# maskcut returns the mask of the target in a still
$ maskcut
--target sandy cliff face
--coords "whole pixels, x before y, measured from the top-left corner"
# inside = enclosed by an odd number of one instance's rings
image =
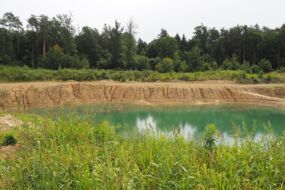
[[[269,85],[241,85],[226,83],[150,83],[142,83],[132,82],[128,83],[108,82],[35,82],[33,83],[16,83],[0,84],[0,110],[20,110],[30,108],[40,108],[67,105],[118,102],[135,103],[150,104],[201,104],[232,103],[236,103],[253,104],[285,107],[285,84]]]

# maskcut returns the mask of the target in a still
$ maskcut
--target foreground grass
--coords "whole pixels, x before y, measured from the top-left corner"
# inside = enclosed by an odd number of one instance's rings
[[[157,137],[146,135],[137,135],[130,137],[125,137],[117,134],[115,128],[106,123],[94,126],[93,122],[79,120],[75,117],[65,118],[54,121],[46,119],[21,116],[24,121],[32,121],[33,124],[26,124],[12,132],[22,147],[8,159],[0,158],[0,189],[132,189],[254,189],[284,189],[285,185],[285,136],[272,140],[268,140],[265,147],[264,142],[256,143],[249,139],[239,146],[232,147],[220,145],[212,149],[205,148],[204,143],[189,142],[178,136],[172,139],[163,136]]]
[[[0,66],[0,81],[3,82],[45,81],[57,80],[64,81],[68,80],[85,81],[105,80],[126,81],[142,81],[146,82],[163,81],[174,81],[178,80],[183,81],[192,81],[215,80],[233,80],[242,83],[268,83],[285,82],[285,75],[280,73],[275,72],[264,74],[250,74],[243,71],[233,71],[229,70],[225,71],[221,70],[213,71],[198,72],[188,73],[160,73],[153,71],[124,71],[108,70],[86,69],[77,70],[75,69],[50,70],[44,69],[33,69],[26,67],[16,67]]]

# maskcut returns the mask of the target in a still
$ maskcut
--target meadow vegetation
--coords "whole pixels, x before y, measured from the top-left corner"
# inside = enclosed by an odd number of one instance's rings
[[[154,71],[148,70],[143,71],[133,70],[123,71],[113,70],[91,69],[69,69],[53,70],[45,69],[37,68],[39,69],[34,69],[27,67],[18,67],[0,66],[0,82],[17,82],[40,81],[69,81],[67,80],[84,81],[111,80],[124,82],[125,81],[140,81],[144,82],[165,81],[194,81],[217,80],[232,80],[241,83],[276,83],[285,81],[285,74],[281,72],[260,73],[258,74],[250,73],[240,70],[220,70],[199,72],[185,73],[169,72],[171,73],[162,73]],[[0,91],[0,95],[4,93]]]
[[[8,133],[17,139],[17,142],[21,148],[5,159],[0,156],[0,189],[118,189],[251,189],[285,189],[285,134],[277,138],[267,138],[255,143],[250,136],[241,144],[230,146],[216,143],[218,131],[215,126],[211,125],[206,128],[204,138],[199,141],[187,141],[178,134],[172,138],[152,135],[148,133],[126,136],[117,132],[117,128],[106,122],[99,124],[76,117],[61,118],[54,120],[27,115],[19,115],[21,119],[29,123]],[[0,138],[3,139],[5,132],[1,132]]]

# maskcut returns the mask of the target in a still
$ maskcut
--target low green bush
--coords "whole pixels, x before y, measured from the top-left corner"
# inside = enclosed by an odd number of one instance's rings
[[[8,134],[4,136],[4,139],[2,143],[1,142],[2,146],[14,145],[17,144],[17,140],[16,139],[13,135],[9,134]]]
[[[0,82],[16,82],[39,81],[50,81],[54,80],[59,81],[65,81],[69,80],[82,81],[110,80],[125,82],[123,81],[140,81],[144,82],[165,81],[175,81],[179,80],[184,81],[192,81],[215,80],[234,80],[238,82],[245,83],[253,83],[252,78],[257,82],[285,82],[285,77],[282,73],[278,72],[266,73],[261,75],[260,72],[257,74],[246,73],[245,71],[237,70],[220,70],[199,72],[185,73],[170,72],[166,73],[160,73],[155,71],[147,70],[142,71],[132,70],[123,71],[117,70],[109,70],[87,69],[62,69],[58,70],[38,69],[34,69],[27,67],[16,67],[0,66]]]

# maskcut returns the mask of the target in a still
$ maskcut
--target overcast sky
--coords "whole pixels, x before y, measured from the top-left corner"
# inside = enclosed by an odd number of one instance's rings
[[[252,25],[258,24],[262,26],[267,26],[273,28],[278,27],[285,23],[285,0],[99,0],[32,0],[0,0],[0,14],[2,15],[8,11],[12,11],[15,15],[20,16],[21,20],[26,20],[32,14],[45,14],[51,17],[63,13],[73,13],[74,25],[80,27],[87,25],[101,30],[105,22],[113,25],[115,19],[125,25],[131,18],[137,24],[137,36],[149,41],[156,37],[161,28],[165,28],[172,36],[177,33],[184,34],[188,37],[192,36],[194,27],[202,23],[207,26],[211,27],[215,27],[219,29],[223,27],[227,28],[232,26],[245,24]]]

